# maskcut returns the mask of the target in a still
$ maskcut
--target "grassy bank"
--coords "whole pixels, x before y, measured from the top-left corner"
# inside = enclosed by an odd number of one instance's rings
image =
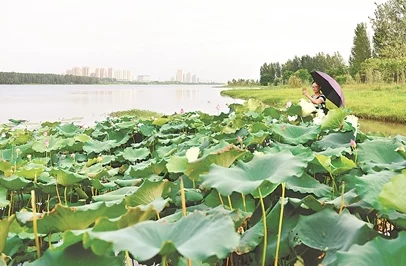
[[[133,116],[144,119],[148,119],[152,117],[159,117],[163,115],[161,114],[156,112],[145,110],[135,109],[131,109],[133,110],[122,111],[112,112],[110,115],[110,116],[115,117],[119,117],[128,115],[129,116]]]
[[[406,100],[406,85],[376,84],[356,84],[352,85],[346,85],[342,87],[346,102],[346,107],[350,108],[358,117],[389,122],[406,123],[406,110],[405,106]],[[287,101],[291,101],[296,104],[303,97],[301,93],[301,88],[269,87],[258,87],[254,89],[248,89],[244,87],[242,88],[235,88],[228,90],[222,91],[222,95],[243,99],[255,98],[275,107],[283,107]],[[337,108],[328,101],[328,108],[331,109]],[[311,92],[311,90],[308,86],[308,91]]]

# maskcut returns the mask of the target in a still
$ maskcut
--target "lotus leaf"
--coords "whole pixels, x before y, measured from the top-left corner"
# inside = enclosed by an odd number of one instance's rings
[[[406,240],[406,232],[399,232],[399,236],[395,239],[385,239],[381,237],[377,237],[364,245],[354,245],[347,251],[341,251],[337,252],[337,260],[339,265],[354,265],[363,266],[378,265],[393,266],[404,265],[406,260],[406,247],[404,244]]]
[[[300,216],[299,220],[297,224],[290,234],[290,245],[293,247],[303,244],[314,249],[326,252],[322,264],[329,265],[336,262],[336,255],[337,251],[348,251],[353,244],[364,244],[376,236],[378,233],[371,229],[370,225],[360,220],[345,210],[341,214],[337,214],[334,210],[327,208],[314,214],[307,216]]]
[[[390,208],[403,213],[406,214],[406,197],[404,192],[406,188],[406,171],[402,172],[404,173],[394,176],[390,181],[390,182],[384,185],[382,191],[379,195],[379,200],[380,204],[387,208]]]
[[[317,135],[320,133],[320,128],[317,126],[308,126],[310,127],[302,126],[297,126],[289,124],[275,124],[271,127],[273,131],[273,139],[277,140],[277,141],[294,145],[307,143],[309,141],[316,140]]]
[[[126,161],[127,159],[128,161],[133,162],[146,159],[149,156],[150,152],[148,148],[146,148],[134,149],[130,147],[125,149],[124,150],[122,155]]]
[[[298,159],[288,151],[283,151],[275,154],[255,155],[253,160],[247,163],[243,163],[237,160],[237,165],[230,168],[223,167],[216,165],[212,165],[208,174],[202,175],[203,184],[202,185],[207,188],[215,188],[223,195],[230,195],[233,191],[245,194],[253,193],[256,190],[264,183],[268,183],[272,184],[272,188],[267,192],[271,193],[281,182],[285,182],[290,178],[294,176],[301,176],[306,165],[303,161]]]
[[[210,216],[197,212],[185,217],[174,223],[146,221],[119,230],[104,232],[88,232],[89,237],[83,241],[86,246],[90,246],[95,254],[105,254],[107,247],[94,240],[101,240],[109,243],[114,252],[118,252],[128,250],[134,257],[137,261],[145,261],[159,254],[166,256],[178,251],[182,256],[198,261],[203,261],[212,256],[216,256],[219,258],[225,258],[229,252],[233,251],[238,246],[239,238],[234,229],[234,224],[230,217],[219,215]]]

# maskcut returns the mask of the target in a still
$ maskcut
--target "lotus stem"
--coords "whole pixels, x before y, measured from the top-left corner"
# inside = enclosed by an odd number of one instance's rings
[[[231,201],[230,195],[227,196],[230,209],[233,210],[232,202]]]
[[[262,213],[262,217],[264,230],[264,244],[262,258],[262,266],[265,266],[266,264],[266,260],[267,242],[267,228],[266,217],[265,208],[262,195],[260,188],[258,188]]]
[[[34,179],[34,183],[37,183],[37,174],[35,172]]]
[[[181,197],[182,211],[184,216],[188,215],[187,214],[186,209],[186,202],[184,189],[184,185],[182,177],[180,177],[180,187]]]
[[[36,249],[37,257],[38,259],[40,256],[40,248],[38,235],[37,220],[36,209],[35,190],[31,190],[31,204],[33,215],[33,228],[35,240]]]
[[[346,182],[342,181],[342,185],[341,198],[341,202],[339,211],[339,215],[341,213],[344,207],[344,197],[345,187],[345,183]]]
[[[50,194],[48,194],[47,201],[47,212],[49,215],[50,211]]]
[[[192,180],[193,188],[194,189],[196,189],[196,185],[195,180]]]
[[[13,191],[11,191],[10,194],[10,201],[8,213],[8,217],[9,217],[11,216],[13,203],[14,195]]]
[[[285,190],[285,183],[282,183],[282,188],[281,205],[280,218],[279,220],[278,233],[276,250],[274,264],[274,266],[277,266],[278,264],[278,259],[280,247],[281,234],[282,228],[283,219],[284,211]]]
[[[51,238],[51,233],[49,233],[48,236],[48,241],[49,249],[53,250],[51,249],[53,249]]]
[[[218,195],[223,208],[224,208],[224,202],[220,193],[218,191]]]
[[[166,256],[162,256],[161,265],[163,266],[167,266],[167,264],[166,260],[167,260]]]
[[[247,210],[246,205],[245,196],[242,192],[241,194],[242,198],[243,206],[245,213]]]
[[[59,203],[60,204],[61,204],[61,200],[58,189],[58,184],[56,184],[56,192]]]
[[[132,266],[131,257],[130,259],[129,252],[127,251],[125,251],[126,263],[127,266]]]
[[[67,204],[67,188],[65,185],[64,192],[64,196],[65,206],[69,206]]]

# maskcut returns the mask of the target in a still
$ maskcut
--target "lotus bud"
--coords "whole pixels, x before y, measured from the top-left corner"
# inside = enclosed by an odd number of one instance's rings
[[[21,151],[18,147],[16,150],[17,157],[18,155]]]
[[[240,143],[243,141],[241,137],[242,136],[237,136],[237,141]]]
[[[6,133],[3,132],[1,136],[3,138],[7,137],[6,136]]]
[[[405,152],[405,147],[403,146],[401,146],[395,149],[396,152],[400,151],[401,152]]]
[[[31,161],[32,155],[30,154],[28,154],[27,157],[28,160]]]
[[[73,152],[70,156],[72,156],[70,157],[74,159],[75,158],[75,154]]]
[[[290,101],[288,101],[285,106],[287,108],[289,108],[292,104],[292,102]]]
[[[49,146],[49,140],[46,140],[44,143],[45,147],[48,148]]]
[[[48,134],[48,132],[46,131],[45,132],[44,130],[43,135],[45,138]]]
[[[355,149],[356,147],[356,142],[352,139],[351,138],[350,144],[351,148]]]
[[[100,163],[103,161],[103,157],[101,155],[97,157],[97,162]]]

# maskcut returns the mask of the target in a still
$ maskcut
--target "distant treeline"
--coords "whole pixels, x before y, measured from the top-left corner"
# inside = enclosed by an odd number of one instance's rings
[[[5,72],[0,72],[0,84],[96,84],[105,83],[107,82],[98,78],[91,77],[87,77],[68,75],[46,74],[27,73]]]

